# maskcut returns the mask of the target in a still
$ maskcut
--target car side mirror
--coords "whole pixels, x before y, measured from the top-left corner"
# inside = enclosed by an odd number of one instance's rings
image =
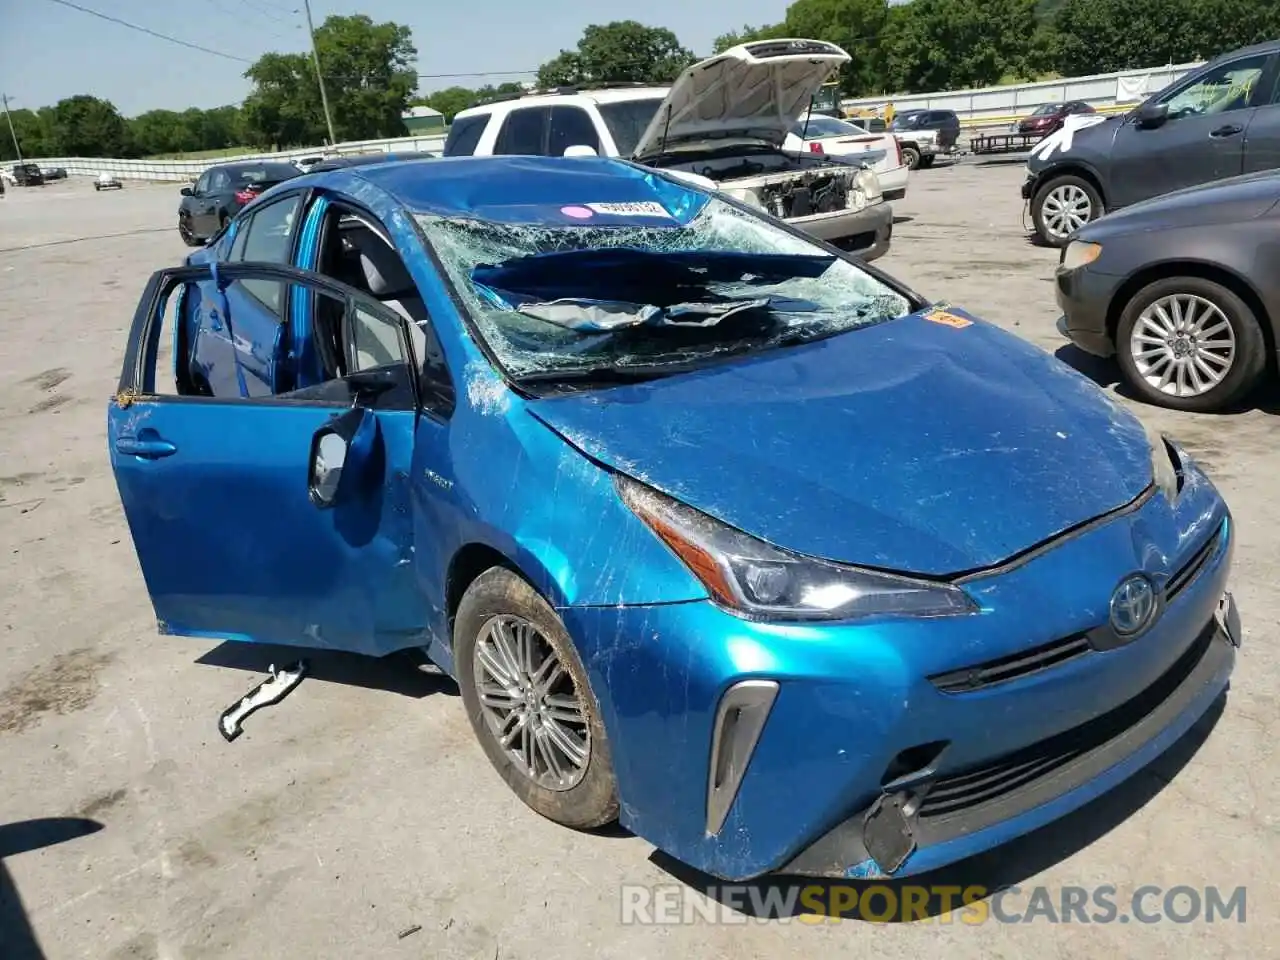
[[[1158,127],[1168,120],[1169,109],[1167,104],[1159,103],[1147,103],[1138,108],[1134,115],[1135,125],[1142,129],[1149,129]]]
[[[367,408],[356,407],[330,420],[312,436],[308,474],[308,493],[310,501],[319,509],[329,509],[351,494],[361,477],[363,465],[368,461],[377,430],[376,419]]]
[[[189,197],[194,196],[193,189],[191,186],[185,186],[180,189],[180,194],[185,197]]]
[[[571,145],[564,150],[563,157],[598,157],[598,152],[593,148],[586,145]]]

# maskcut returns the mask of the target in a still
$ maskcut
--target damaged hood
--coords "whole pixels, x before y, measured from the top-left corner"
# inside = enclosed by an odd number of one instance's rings
[[[940,313],[926,311],[831,338],[648,382],[528,401],[530,413],[588,456],[769,543],[805,554],[851,564],[930,575],[945,575],[988,567],[1136,498],[1152,481],[1151,450],[1142,424],[1079,373],[1011,334],[955,310]]]
[[[637,143],[632,158],[641,159],[659,156],[674,145],[715,138],[742,137],[782,145],[791,127],[807,110],[822,84],[851,57],[837,45],[815,40],[785,39],[739,45],[691,66],[679,76]]]

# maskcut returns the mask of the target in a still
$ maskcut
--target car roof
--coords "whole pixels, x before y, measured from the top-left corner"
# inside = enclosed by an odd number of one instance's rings
[[[440,158],[364,165],[305,176],[305,180],[349,193],[358,192],[361,180],[386,192],[398,205],[414,213],[501,223],[597,226],[621,226],[620,218],[645,226],[669,225],[702,208],[708,196],[703,192],[656,174],[654,170],[619,159],[594,157],[493,156]],[[655,202],[671,213],[658,217],[652,212],[634,214],[592,209],[592,205],[630,204]]]
[[[481,115],[524,107],[560,104],[581,105],[582,101],[595,104],[613,103],[649,99],[664,99],[670,90],[669,86],[628,86],[614,88],[576,89],[529,94],[476,105],[458,113],[454,119]]]

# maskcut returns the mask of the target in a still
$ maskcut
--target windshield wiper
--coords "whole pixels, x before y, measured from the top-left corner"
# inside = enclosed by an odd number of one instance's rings
[[[516,382],[521,385],[543,383],[584,383],[619,384],[643,382],[685,372],[697,363],[675,362],[670,364],[630,365],[605,365],[597,367],[553,369],[533,372],[516,377]]]

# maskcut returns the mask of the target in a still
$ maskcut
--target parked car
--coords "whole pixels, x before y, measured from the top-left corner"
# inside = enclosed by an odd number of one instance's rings
[[[1157,758],[1221,696],[1234,664],[1241,626],[1227,587],[1235,536],[1228,506],[1191,458],[1062,362],[958,307],[939,308],[895,279],[777,219],[648,167],[605,158],[491,157],[380,164],[307,176],[275,187],[239,214],[220,241],[153,275],[137,307],[107,425],[111,463],[146,586],[163,633],[380,654],[415,648],[457,680],[469,722],[494,768],[529,808],[573,829],[620,823],[696,869],[735,881],[770,873],[904,877],[992,848],[1079,808]],[[171,368],[156,369],[163,322],[181,314]]]
[[[52,167],[50,168],[42,168],[42,175],[46,181],[61,180],[66,179],[68,175],[66,169],[61,167]]]
[[[1022,195],[1028,202],[1037,237],[1042,243],[1062,247],[1078,229],[1109,211],[1182,188],[1255,171],[1280,168],[1280,40],[1225,53],[1172,84],[1123,116],[1075,118],[1076,122],[1039,142],[1028,159]]]
[[[45,179],[40,167],[33,163],[16,163],[11,168],[12,177],[16,185],[27,187],[44,185]]]
[[[1023,134],[1036,134],[1044,136],[1061,128],[1066,117],[1074,115],[1096,114],[1096,110],[1088,103],[1081,101],[1068,101],[1070,102],[1042,104],[1028,116],[1018,121],[1015,126],[1015,132]]]
[[[182,198],[178,213],[178,230],[184,242],[191,246],[199,246],[223,228],[233,215],[267,189],[277,184],[301,175],[301,171],[291,163],[268,161],[244,161],[209,167],[195,184],[181,189]]]
[[[339,156],[326,158],[311,166],[307,172],[322,172],[354,166],[360,166],[377,163],[427,159],[435,158],[437,154],[424,151],[389,152],[385,152]]]
[[[95,191],[100,191],[106,189],[123,189],[123,184],[121,180],[109,172],[101,172],[95,180],[94,185]]]
[[[898,137],[910,169],[931,166],[939,155],[948,156],[956,153],[960,126],[958,115],[954,111],[946,110],[910,109],[896,112],[887,129]]]
[[[330,158],[328,155],[313,155],[295,159],[293,162],[301,172],[305,173],[309,172],[318,164]]]
[[[1126,383],[1146,401],[1177,409],[1204,412],[1222,411],[1244,399],[1276,365],[1275,345],[1280,337],[1280,170],[1247,175],[1176,192],[1129,206],[1082,227],[1063,251],[1057,274],[1057,297],[1064,314],[1059,329],[1081,349],[1102,357],[1117,356]]]
[[[782,147],[785,151],[797,153],[806,151],[831,156],[857,158],[868,164],[876,174],[886,201],[904,199],[907,189],[909,173],[900,144],[891,133],[872,134],[856,121],[848,121],[817,113],[810,113],[803,116],[792,126]]]
[[[884,201],[878,177],[850,158],[784,151],[783,146],[794,123],[804,113],[826,78],[851,58],[834,44],[811,40],[776,40],[740,45],[687,68],[670,88],[629,85],[508,98],[464,110],[455,116],[444,149],[444,156],[529,155],[562,156],[568,152],[627,157],[650,166],[709,179],[727,194],[872,260],[889,250],[892,232],[892,210]]]

